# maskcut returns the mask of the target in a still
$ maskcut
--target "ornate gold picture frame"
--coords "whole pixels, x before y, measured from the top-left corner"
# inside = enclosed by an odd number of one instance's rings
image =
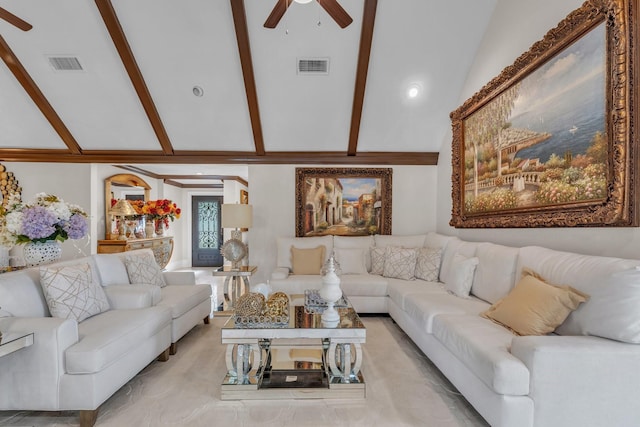
[[[392,190],[392,168],[296,168],[296,237],[311,236],[334,235],[353,236],[375,234],[391,234]]]
[[[638,94],[637,0],[590,0],[571,13],[511,65],[451,114],[453,135],[452,156],[452,226],[464,228],[519,227],[621,226],[638,226],[637,189],[638,171],[636,134]]]

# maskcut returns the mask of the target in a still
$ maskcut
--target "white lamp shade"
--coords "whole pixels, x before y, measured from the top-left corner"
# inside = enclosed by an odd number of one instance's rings
[[[248,228],[252,227],[252,205],[244,204],[223,204],[222,207],[221,224],[223,228]]]

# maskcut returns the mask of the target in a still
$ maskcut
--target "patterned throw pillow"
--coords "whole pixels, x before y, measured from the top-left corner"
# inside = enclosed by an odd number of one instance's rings
[[[385,259],[383,275],[385,277],[396,278],[406,280],[415,280],[415,273],[417,253],[416,249],[412,248],[405,248],[389,246],[386,249]]]
[[[435,282],[439,281],[438,280],[442,248],[434,248],[424,247],[418,249],[417,252],[416,266],[415,277],[426,281]]]
[[[160,267],[157,263],[152,253],[140,253],[142,254],[128,255],[124,256],[124,261],[129,279],[130,283],[145,284],[149,284],[162,287],[167,286]]]
[[[49,310],[53,317],[75,319],[79,322],[96,314],[109,310],[109,303],[101,285],[92,281],[91,269],[88,263],[68,266],[43,268],[40,269],[40,281]]]
[[[386,248],[384,247],[372,247],[370,251],[371,259],[371,274],[383,275],[384,271]]]

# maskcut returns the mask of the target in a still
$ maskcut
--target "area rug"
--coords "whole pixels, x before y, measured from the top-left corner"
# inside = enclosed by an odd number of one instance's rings
[[[168,362],[153,362],[117,392],[101,406],[96,426],[136,426],[210,426],[214,425],[239,427],[260,426],[368,426],[484,426],[488,425],[389,317],[363,317],[367,332],[362,371],[366,382],[366,399],[220,401],[220,384],[226,371],[220,328],[227,318],[218,315],[209,325],[199,324],[179,342],[177,354],[170,357]],[[78,412],[16,412],[0,411],[0,426],[78,426]]]

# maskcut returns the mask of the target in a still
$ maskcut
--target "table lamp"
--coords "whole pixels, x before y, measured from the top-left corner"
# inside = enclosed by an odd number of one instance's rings
[[[252,205],[244,204],[223,204],[221,212],[221,224],[223,228],[233,228],[230,239],[225,242],[221,248],[221,253],[227,260],[231,261],[233,270],[238,270],[242,261],[248,254],[248,247],[242,240],[242,233],[240,229],[249,229],[252,225]]]
[[[124,199],[119,199],[117,202],[109,211],[110,214],[117,217],[121,217],[120,223],[118,229],[119,233],[118,240],[127,240],[125,233],[125,224],[124,217],[137,215],[137,213],[128,201]]]

